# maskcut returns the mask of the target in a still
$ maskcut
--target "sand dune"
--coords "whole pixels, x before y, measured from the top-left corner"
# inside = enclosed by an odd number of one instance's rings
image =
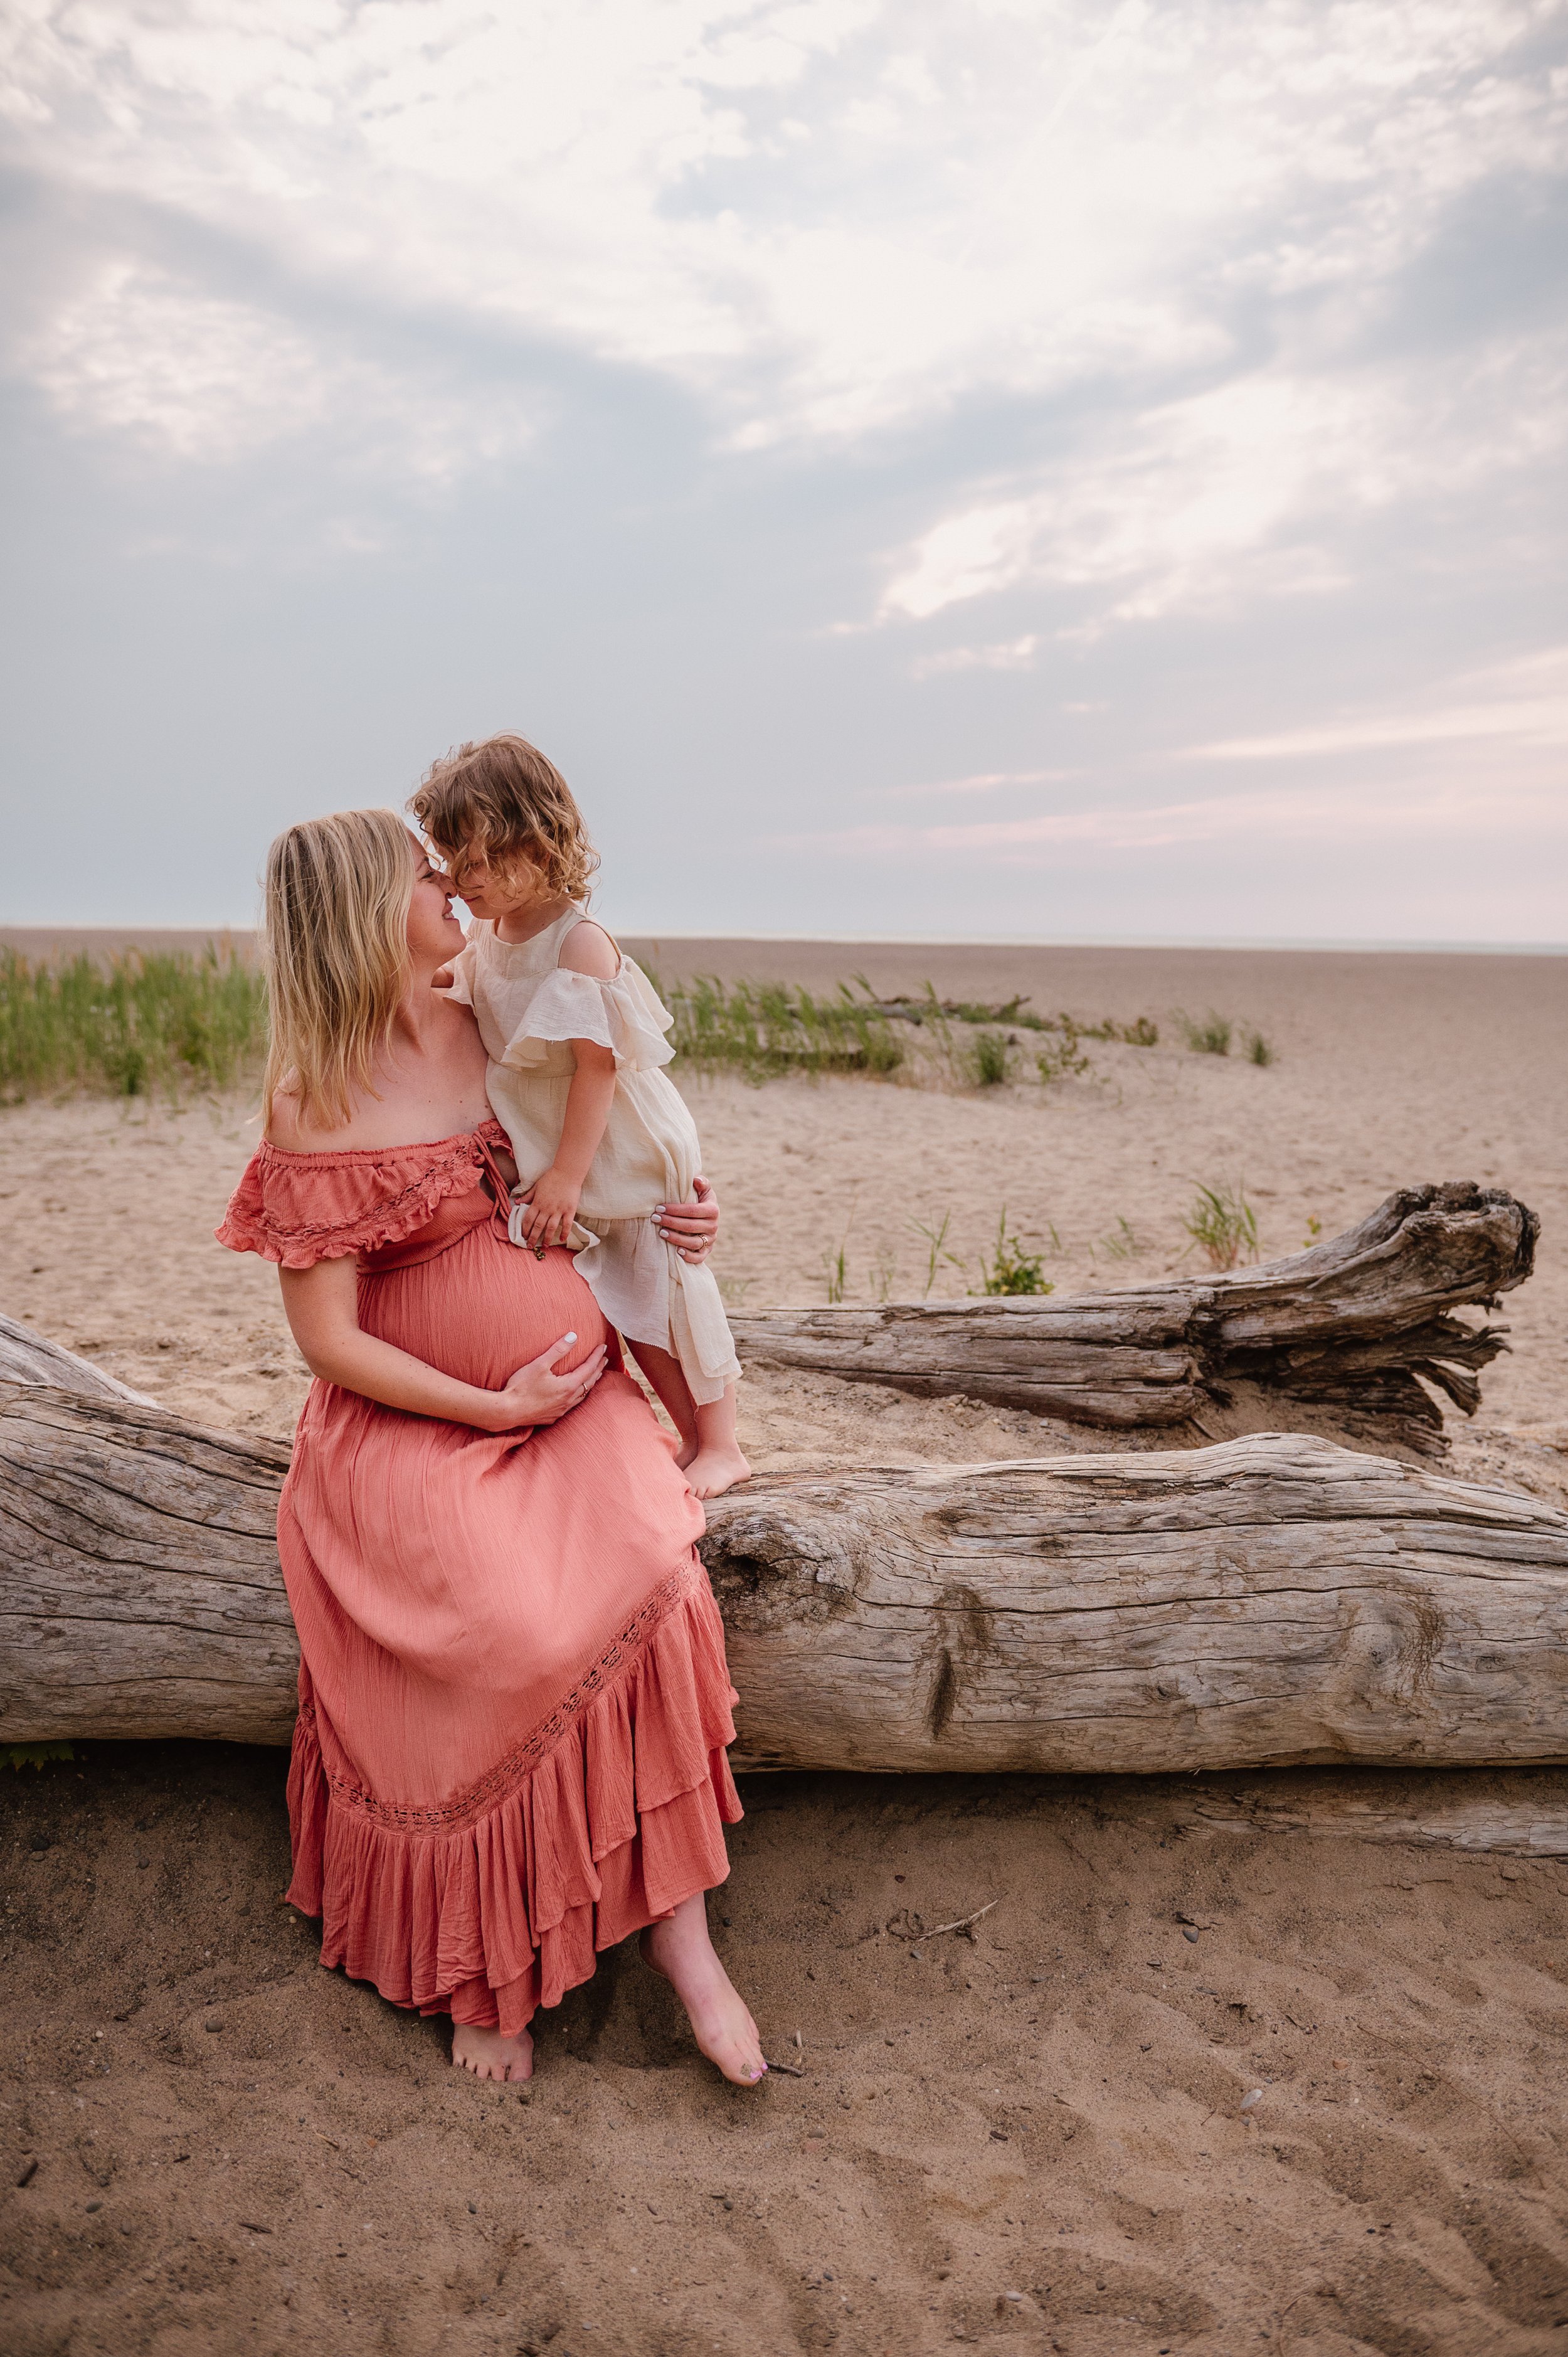
[[[1191,1782],[753,1778],[714,1921],[785,2073],[751,2097],[724,2088],[691,2054],[660,1984],[620,1955],[547,2027],[532,2089],[481,2091],[446,2072],[440,2034],[315,1969],[309,1934],[275,1904],[287,1851],[279,1758],[172,1746],[95,1748],[83,1761],[7,1781],[6,2151],[0,2341],[8,2352],[384,2350],[399,2352],[924,2352],[964,2344],[1101,2357],[1271,2348],[1300,2357],[1547,2351],[1568,2314],[1561,2120],[1568,1873],[1563,1866],[1224,1830],[1194,1810]],[[1160,1023],[1158,1049],[1094,1045],[1089,1077],[969,1095],[856,1081],[696,1084],[692,1096],[725,1212],[722,1275],[746,1307],[825,1297],[824,1262],[843,1248],[852,1298],[921,1292],[933,1230],[949,1222],[933,1290],[961,1294],[1005,1214],[1064,1289],[1163,1272],[1187,1245],[1181,1218],[1197,1183],[1245,1183],[1268,1254],[1346,1225],[1396,1184],[1464,1177],[1508,1186],[1543,1215],[1540,1274],[1504,1310],[1517,1349],[1486,1375],[1483,1415],[1455,1437],[1460,1470],[1568,1495],[1568,1115],[1558,1082],[1568,963],[1555,958],[661,944],[663,968],[790,975],[818,988],[858,969],[884,991],[914,986]],[[208,1242],[254,1134],[239,1104],[109,1105],[99,1100],[0,1112],[0,1306],[186,1413],[239,1428],[286,1432],[305,1387],[269,1272]],[[762,1465],[1047,1454],[1073,1437],[1027,1416],[848,1392],[830,1381],[754,1381],[744,1390],[746,1441]],[[1267,1069],[1167,1045],[1176,1006],[1257,1025],[1279,1051]],[[1542,1780],[1492,1777],[1484,1789],[1526,1806]],[[929,1930],[996,1899],[970,1938]]]

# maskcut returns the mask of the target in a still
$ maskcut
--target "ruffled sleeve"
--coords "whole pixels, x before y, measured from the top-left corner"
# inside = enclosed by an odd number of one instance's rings
[[[547,1043],[575,1039],[588,1039],[612,1051],[618,1070],[651,1070],[671,1062],[675,1051],[664,1036],[674,1021],[635,962],[623,957],[618,974],[607,981],[560,967],[546,976],[533,995],[521,1025],[499,1060],[510,1069],[527,1070],[544,1061]]]
[[[475,1135],[380,1152],[288,1153],[263,1141],[245,1169],[215,1237],[231,1251],[252,1252],[284,1267],[299,1269],[401,1242],[427,1222],[445,1198],[471,1192],[481,1181],[483,1165]]]

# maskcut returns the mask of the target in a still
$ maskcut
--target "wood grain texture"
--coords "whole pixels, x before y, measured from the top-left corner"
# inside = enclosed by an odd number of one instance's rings
[[[0,1384],[0,1738],[12,1742],[77,1737],[191,1737],[286,1744],[293,1729],[298,1652],[276,1553],[276,1505],[289,1455],[285,1448],[193,1427],[159,1410],[105,1395]]]
[[[1207,1406],[1227,1405],[1234,1383],[1258,1384],[1278,1401],[1283,1424],[1292,1399],[1328,1409],[1357,1434],[1438,1457],[1446,1448],[1436,1389],[1469,1415],[1480,1400],[1477,1373],[1505,1346],[1502,1330],[1455,1318],[1457,1308],[1491,1304],[1530,1275],[1540,1221],[1507,1193],[1463,1183],[1400,1190],[1348,1233],[1270,1265],[1088,1295],[731,1314],[739,1355],[747,1364],[823,1373],[924,1395],[956,1394],[1121,1431],[1195,1425]]]
[[[900,1770],[1163,1770],[1332,1760],[1450,1763],[1568,1760],[1568,1518],[1540,1503],[1296,1437],[1262,1436],[1204,1449],[1058,1458],[969,1469],[765,1477],[710,1506],[703,1550],[726,1620],[745,1760],[758,1765]],[[187,1736],[285,1743],[292,1727],[297,1652],[275,1554],[275,1513],[288,1453],[275,1445],[204,1430],[137,1404],[36,1386],[0,1385],[0,1737],[12,1743],[81,1736]]]
[[[1540,1502],[1294,1436],[1257,1436],[1196,1451],[1089,1456],[943,1470],[766,1478],[711,1505],[704,1552],[725,1616],[734,1675],[746,1698],[742,1750],[753,1764],[876,1770],[1170,1770],[1332,1762],[1462,1764],[1568,1760],[1568,1516]]]
[[[46,1385],[92,1395],[102,1395],[151,1406],[156,1405],[89,1361],[7,1318],[0,1317],[0,1383]]]

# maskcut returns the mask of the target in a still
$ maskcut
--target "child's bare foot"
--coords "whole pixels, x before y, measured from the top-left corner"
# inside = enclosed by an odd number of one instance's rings
[[[681,1904],[672,1915],[645,1929],[639,1943],[645,1962],[670,1980],[688,2015],[699,2050],[718,2067],[726,2079],[740,2086],[754,2086],[768,2072],[755,2021],[730,1981],[711,1943],[707,1929],[704,1897],[700,1893]]]
[[[452,2040],[452,2067],[465,2069],[479,2079],[504,2082],[527,2081],[532,2075],[533,2065],[532,2038],[527,2029],[509,2038],[493,2028],[455,2023]]]
[[[694,1494],[700,1499],[716,1498],[732,1487],[749,1479],[752,1469],[737,1445],[697,1447],[689,1458],[677,1458]]]

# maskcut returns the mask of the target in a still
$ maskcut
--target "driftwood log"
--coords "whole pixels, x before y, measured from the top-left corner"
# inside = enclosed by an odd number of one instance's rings
[[[41,1336],[15,1320],[0,1316],[0,1382],[48,1386],[153,1406],[156,1404],[131,1389],[86,1359]]]
[[[1529,1498],[1469,1485],[1306,1437],[1272,1435],[1196,1450],[1081,1456],[969,1468],[765,1477],[711,1506],[704,1552],[726,1618],[746,1764],[876,1770],[1165,1770],[1313,1762],[1511,1763],[1568,1760],[1568,1517]],[[285,1449],[198,1427],[134,1400],[15,1381],[0,1384],[0,1740],[175,1735],[284,1743],[292,1726],[296,1652],[273,1536]]]
[[[1456,1481],[1304,1437],[1268,1435],[1192,1451],[1069,1458],[960,1469],[768,1478],[719,1502],[703,1550],[724,1610],[733,1672],[746,1699],[742,1747],[752,1764],[878,1770],[1146,1771],[1330,1762],[1460,1764],[1568,1760],[1568,1516],[1532,1499]]]
[[[291,1738],[298,1651],[276,1552],[276,1506],[290,1457],[287,1448],[204,1429],[134,1400],[42,1386],[0,1383],[0,1741],[20,1743],[75,1737],[195,1737],[270,1744]]]
[[[1470,1415],[1480,1400],[1477,1373],[1505,1347],[1502,1330],[1455,1318],[1456,1308],[1489,1305],[1530,1276],[1540,1221],[1503,1191],[1461,1184],[1402,1189],[1348,1233],[1271,1265],[1084,1295],[732,1314],[738,1351],[748,1365],[819,1372],[923,1395],[954,1394],[1122,1432],[1201,1426],[1205,1411],[1229,1405],[1237,1385],[1259,1386],[1268,1402],[1267,1421],[1288,1425],[1292,1402],[1326,1411],[1350,1434],[1436,1457],[1445,1451],[1442,1410],[1429,1385]]]

